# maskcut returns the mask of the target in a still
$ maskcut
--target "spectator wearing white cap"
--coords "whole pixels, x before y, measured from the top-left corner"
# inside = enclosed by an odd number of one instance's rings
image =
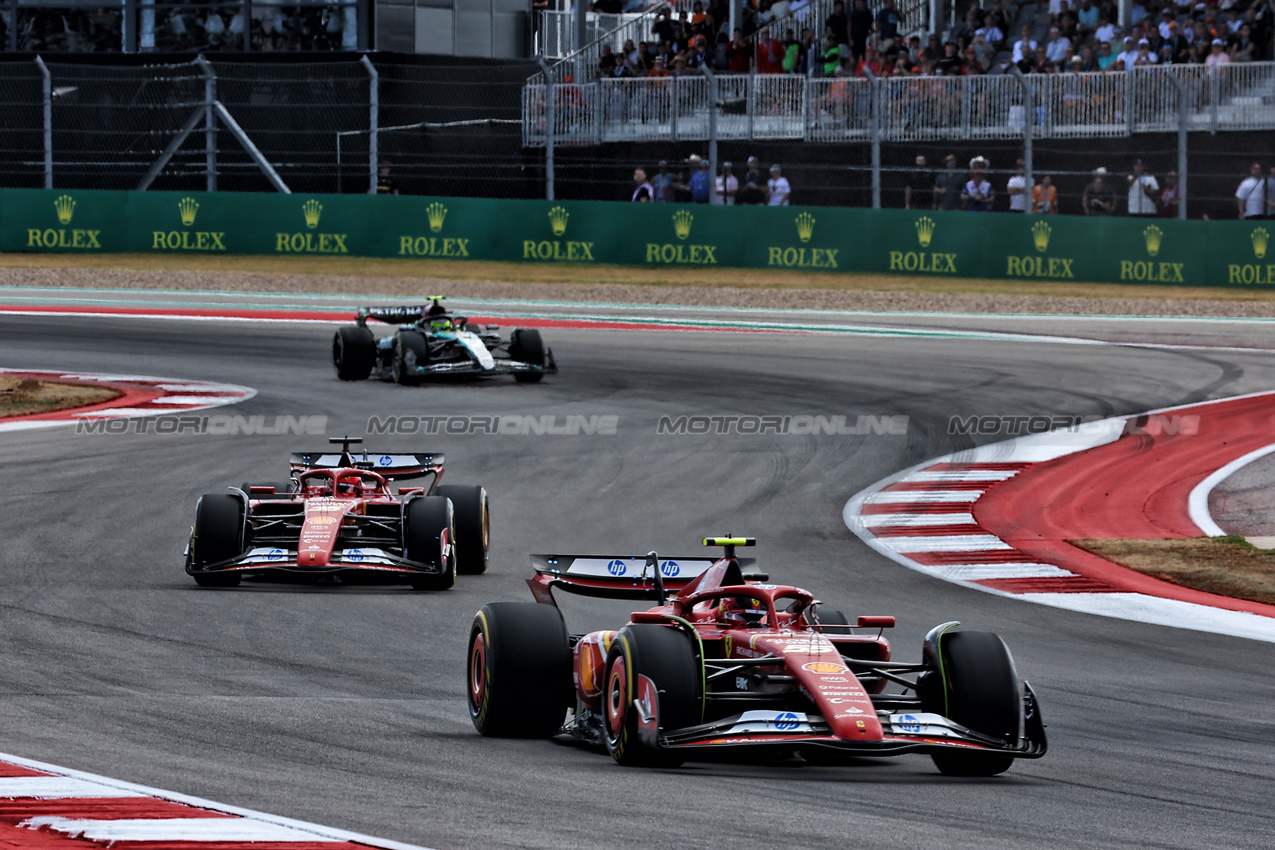
[[[1124,62],[1124,69],[1129,70],[1134,67],[1138,55],[1138,51],[1133,36],[1125,36],[1123,44],[1123,51],[1118,55],[1117,60]]]
[[[1139,40],[1137,51],[1133,66],[1144,66],[1156,64],[1158,60],[1157,54],[1152,51],[1149,39],[1144,38]]]
[[[1219,38],[1212,39],[1211,51],[1205,60],[1205,65],[1211,67],[1230,64],[1230,58],[1225,49],[1226,45],[1225,41]]]
[[[767,183],[768,191],[768,205],[772,206],[789,205],[790,201],[791,188],[788,180],[782,176],[781,168],[777,163],[770,167],[770,178]]]
[[[1128,176],[1128,192],[1127,211],[1130,216],[1153,216],[1157,214],[1156,197],[1159,192],[1159,186],[1155,177],[1146,172],[1142,159],[1136,159],[1133,165],[1133,173]]]

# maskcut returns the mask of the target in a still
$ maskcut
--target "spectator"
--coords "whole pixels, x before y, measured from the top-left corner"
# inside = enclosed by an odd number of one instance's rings
[[[739,186],[738,178],[732,174],[733,166],[731,162],[727,161],[722,164],[722,174],[716,178],[716,194],[715,203],[719,205],[734,205]]]
[[[1150,41],[1145,38],[1139,40],[1133,67],[1140,67],[1152,65],[1157,63],[1157,55],[1151,51]]]
[[[900,27],[905,23],[902,15],[895,7],[894,0],[883,0],[883,6],[876,14],[877,33],[881,41],[880,49],[887,53],[896,48]]]
[[[736,192],[736,205],[755,204],[765,204],[767,200],[766,191],[767,184],[765,175],[761,172],[758,158],[752,155],[748,160],[748,169],[744,178],[744,185]]]
[[[1207,57],[1204,64],[1209,67],[1214,67],[1226,65],[1230,63],[1230,56],[1225,52],[1226,44],[1224,40],[1219,38],[1213,38],[1211,45],[1211,51]]]
[[[1268,181],[1263,179],[1261,165],[1255,162],[1251,165],[1249,176],[1242,181],[1237,190],[1235,196],[1237,201],[1238,215],[1240,219],[1260,219],[1266,217],[1267,209],[1266,185]]]
[[[1252,29],[1246,24],[1242,24],[1228,52],[1231,62],[1253,62],[1257,53],[1257,46],[1252,36]]]
[[[377,194],[382,194],[399,195],[399,190],[394,179],[391,174],[391,163],[383,161],[378,166],[378,177],[376,190]]]
[[[1269,177],[1266,182],[1265,189],[1265,194],[1266,206],[1265,215],[1269,218],[1275,218],[1275,165],[1270,167]]]
[[[1015,42],[1012,53],[1012,62],[1019,65],[1034,55],[1037,47],[1037,42],[1031,38],[1031,31],[1029,26],[1022,26],[1019,39]]]
[[[883,62],[874,45],[870,42],[865,49],[864,55],[856,67],[856,75],[866,77],[869,71],[874,75],[881,76],[884,70]]]
[[[967,211],[978,212],[986,212],[990,210],[994,199],[994,191],[990,183],[985,176],[985,172],[990,166],[990,162],[981,156],[973,158],[970,163],[971,173],[970,179],[965,183],[961,196],[961,200]]]
[[[1120,33],[1120,28],[1114,24],[1110,23],[1110,19],[1106,14],[1100,13],[1097,27],[1094,33],[1094,39],[1099,42],[1114,43]]]
[[[726,52],[729,72],[733,74],[741,74],[748,73],[751,69],[753,54],[752,42],[744,38],[742,30],[737,27],[734,31],[734,37],[730,42]]]
[[[636,169],[633,176],[633,180],[637,184],[631,198],[631,202],[651,202],[654,197],[654,190],[650,182],[648,182],[644,169]]]
[[[991,9],[988,13],[991,16],[993,25],[1002,33],[1002,41],[1009,32],[1012,25],[1012,21],[1011,17],[1003,5],[1003,0],[992,0]],[[995,48],[1000,49],[999,43]],[[986,16],[984,22],[986,26]]]
[[[1027,209],[1027,201],[1035,187],[1027,187],[1024,159],[1018,159],[1016,165],[1016,173],[1009,178],[1006,189],[1009,196],[1009,207],[1011,212],[1025,213]]]
[[[1086,37],[1097,29],[1099,18],[1099,10],[1092,0],[1080,0],[1076,11],[1078,26],[1077,32],[1082,38]]]
[[[1124,38],[1123,46],[1123,50],[1117,57],[1118,61],[1123,61],[1125,70],[1132,69],[1138,56],[1138,51],[1133,36],[1128,36]]]
[[[711,163],[707,160],[702,160],[697,171],[690,178],[690,187],[691,199],[693,203],[709,204],[713,198],[714,180],[711,170]]]
[[[933,209],[935,181],[933,174],[928,170],[925,156],[919,154],[915,159],[916,168],[912,171],[905,189],[905,209]]]
[[[1108,171],[1102,166],[1094,171],[1094,180],[1087,185],[1082,194],[1082,207],[1086,215],[1108,216],[1114,214],[1115,204],[1115,199],[1105,180]]]
[[[826,44],[824,50],[819,57],[823,77],[830,77],[834,75],[840,65],[841,57],[841,50],[835,36],[831,33],[826,36]]]
[[[657,173],[651,180],[651,185],[653,189],[652,201],[659,203],[670,203],[674,201],[674,190],[677,182],[674,176],[669,172],[667,161],[659,161]]]
[[[1091,45],[1084,45],[1078,55],[1072,58],[1074,65],[1076,57],[1080,59],[1079,67],[1075,70],[1079,72],[1095,72],[1100,70],[1099,61],[1094,49]]]
[[[617,60],[610,45],[602,45],[597,70],[597,76],[606,78],[615,76]]]
[[[756,48],[756,69],[758,74],[777,74],[783,72],[783,63],[786,52],[784,44],[779,38],[775,37],[771,30],[766,30],[758,40]]]
[[[873,15],[868,7],[867,0],[855,0],[854,7],[850,13],[849,24],[850,46],[855,59],[862,59],[870,35],[873,27]]]
[[[1165,185],[1160,193],[1158,203],[1158,211],[1159,217],[1164,218],[1176,219],[1179,215],[1180,197],[1180,187],[1178,186],[1176,172],[1170,171],[1165,174],[1164,181]]]
[[[1113,52],[1109,42],[1104,41],[1100,43],[1097,58],[1097,63],[1100,70],[1107,71],[1113,68],[1119,57]]]
[[[956,75],[961,73],[962,65],[962,60],[957,51],[957,44],[949,40],[944,47],[945,52],[942,58],[940,58],[936,64],[936,68],[939,73],[946,75]]]
[[[782,176],[782,169],[777,163],[770,167],[770,178],[767,185],[768,191],[768,206],[784,206],[789,205],[790,201],[791,188],[788,180]]]
[[[849,34],[849,23],[845,11],[843,0],[837,0],[833,4],[833,11],[825,19],[825,33],[834,36],[838,45],[850,45]]]
[[[980,35],[990,44],[994,46],[998,46],[1005,40],[1005,33],[996,24],[994,16],[990,12],[984,15],[982,27],[975,31],[976,36]]]
[[[959,209],[961,204],[961,192],[964,185],[963,177],[956,168],[957,162],[956,155],[948,154],[944,160],[945,169],[938,174],[934,187],[935,209],[947,211],[953,211]]]
[[[1130,216],[1152,216],[1157,214],[1156,197],[1159,191],[1158,181],[1145,171],[1145,167],[1141,159],[1136,159],[1133,166],[1133,173],[1127,176],[1128,190],[1127,211]]]
[[[1046,46],[1046,54],[1050,62],[1056,65],[1067,59],[1071,48],[1071,41],[1062,34],[1057,26],[1052,26],[1049,31],[1049,40]]]
[[[1057,194],[1056,189],[1053,185],[1051,176],[1047,174],[1041,178],[1041,182],[1032,188],[1032,213],[1038,215],[1057,214]]]

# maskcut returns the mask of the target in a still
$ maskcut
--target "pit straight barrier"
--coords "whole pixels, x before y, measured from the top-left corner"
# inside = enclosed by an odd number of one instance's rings
[[[80,191],[0,188],[0,250],[7,252],[256,254],[511,261],[515,262],[806,269],[835,273],[875,273],[1089,282],[1230,286],[1275,286],[1275,247],[1269,244],[1275,222],[1183,221],[1154,218],[1099,218],[832,208],[768,207],[411,197],[402,196]]]

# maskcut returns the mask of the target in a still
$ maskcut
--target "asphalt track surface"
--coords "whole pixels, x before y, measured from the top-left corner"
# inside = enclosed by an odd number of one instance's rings
[[[951,415],[1112,415],[1267,389],[1275,383],[1272,351],[1129,348],[979,339],[571,330],[547,334],[563,372],[536,386],[503,381],[415,388],[338,382],[326,361],[330,326],[0,316],[0,364],[9,367],[127,372],[222,381],[256,387],[258,396],[224,413],[329,416],[328,432],[364,433],[368,414],[615,414],[615,436],[399,436],[382,438],[377,448],[445,450],[449,482],[485,484],[493,503],[492,569],[438,595],[393,588],[246,585],[234,591],[199,590],[180,567],[197,496],[248,480],[281,479],[287,452],[323,442],[298,436],[78,435],[66,428],[3,434],[4,506],[0,516],[0,744],[11,753],[294,818],[433,847],[619,847],[664,844],[723,847],[1269,847],[1275,824],[1269,797],[1275,778],[1275,695],[1268,644],[1078,614],[968,590],[905,569],[868,550],[841,523],[847,497],[898,469],[970,444],[971,437],[947,434]],[[758,536],[757,555],[773,579],[799,584],[849,614],[895,614],[896,658],[916,661],[925,630],[946,619],[1002,634],[1040,697],[1052,747],[1048,755],[992,780],[945,779],[919,755],[839,767],[697,764],[666,772],[623,769],[597,753],[550,742],[483,739],[471,729],[463,696],[463,661],[470,618],[485,601],[527,600],[528,551],[694,554],[700,535],[726,532]],[[658,435],[660,415],[908,415],[907,436]],[[1205,344],[1275,349],[1269,325],[1206,325]],[[1015,333],[1102,335],[1105,323],[1020,320]],[[1124,338],[1181,343],[1175,324],[1144,322],[1118,330]]]

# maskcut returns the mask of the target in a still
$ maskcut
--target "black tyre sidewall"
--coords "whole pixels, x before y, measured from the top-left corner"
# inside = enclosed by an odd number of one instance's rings
[[[943,636],[941,646],[946,677],[946,716],[975,731],[1001,739],[1008,745],[1015,745],[1022,730],[1023,705],[1021,684],[1008,648],[998,635],[982,632],[954,632]],[[1004,772],[1012,763],[1013,757],[966,752],[943,752],[932,755],[936,765],[945,774],[963,776],[990,776]]]
[[[476,575],[484,573],[488,566],[489,532],[489,507],[487,495],[483,487],[466,485],[441,485],[435,491],[436,495],[450,499],[453,507],[456,534],[457,566],[459,574]]]
[[[470,632],[466,669],[466,694],[471,720],[482,735],[501,737],[548,738],[557,733],[563,724],[574,690],[572,675],[572,653],[562,615],[555,606],[536,603],[492,603],[484,606],[475,616]],[[481,699],[475,696],[473,684],[476,639],[481,633],[485,646],[484,683]]]
[[[455,542],[455,526],[452,505],[449,499],[436,496],[427,496],[412,500],[406,507],[403,532],[405,559],[433,567],[444,566],[442,574],[424,574],[412,576],[411,583],[414,588],[425,590],[445,590],[454,585],[456,576],[457,548]],[[450,553],[443,564],[442,537],[445,531],[450,545]]]
[[[638,737],[639,719],[632,704],[637,695],[638,677],[644,675],[651,679],[659,693],[658,722],[661,730],[672,730],[700,723],[702,674],[688,636],[675,627],[650,624],[627,625],[614,637],[607,660],[603,701],[605,737],[608,751],[619,764],[637,766],[676,766],[683,760],[679,755],[648,746]],[[631,687],[627,688],[622,727],[618,735],[613,734],[607,714],[607,702],[611,697],[612,668],[621,656],[627,668]]]
[[[538,366],[543,369],[547,363],[546,352],[539,330],[526,328],[517,328],[511,334],[511,340],[509,350],[512,359]],[[539,382],[543,376],[543,371],[515,373],[515,379],[519,382]]]
[[[363,380],[369,377],[375,364],[376,354],[376,345],[374,336],[368,329],[355,326],[339,328],[334,336],[333,347],[333,360],[338,376],[342,380]]]
[[[394,374],[396,382],[403,385],[411,385],[419,383],[419,376],[413,374],[409,375],[404,369],[406,352],[410,350],[415,353],[417,365],[426,365],[429,360],[428,345],[423,334],[417,331],[403,330],[396,334],[394,342]]]
[[[226,560],[242,554],[245,548],[244,533],[244,506],[242,500],[229,493],[203,495],[197,505],[195,525],[191,543],[190,565],[196,568]],[[195,582],[202,587],[232,587],[240,584],[241,576],[238,572],[214,572],[194,575]]]

